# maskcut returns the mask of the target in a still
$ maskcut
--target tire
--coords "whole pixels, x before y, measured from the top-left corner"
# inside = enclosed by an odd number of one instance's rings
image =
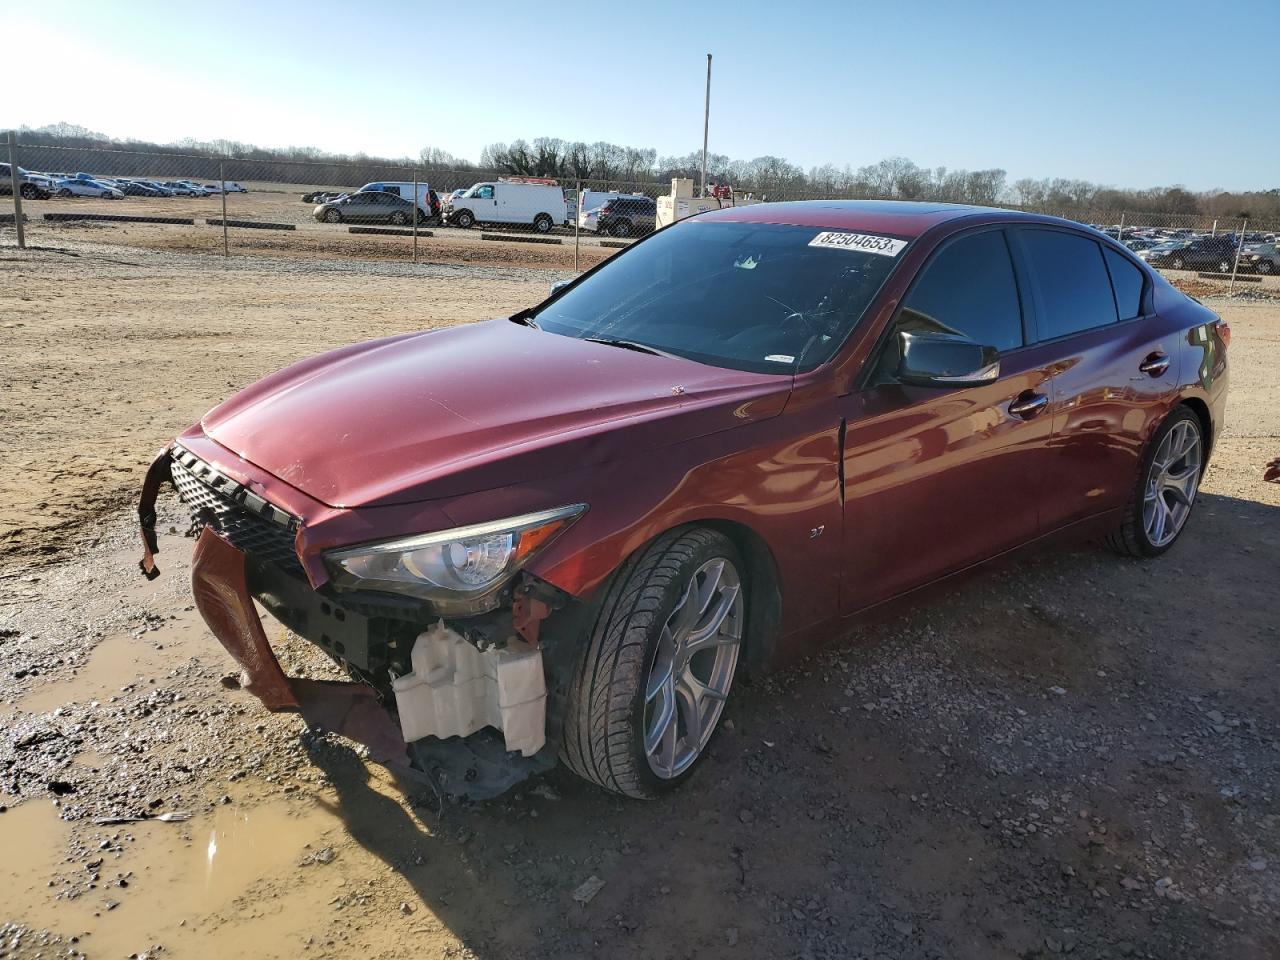
[[[628,220],[623,219],[614,222],[609,229],[609,234],[614,237],[621,238],[630,236],[632,228]]]
[[[454,225],[463,229],[468,229],[474,225],[475,219],[472,213],[468,210],[462,210],[455,213],[451,219]]]
[[[638,799],[654,798],[674,788],[690,776],[707,751],[731,692],[749,607],[742,559],[730,539],[703,527],[685,527],[669,532],[626,561],[610,581],[568,688],[561,758],[575,774],[611,792]],[[702,633],[697,652],[690,655],[686,642]]]
[[[63,188],[57,191],[57,196],[63,198],[69,198],[73,196],[72,191],[68,188]]]
[[[31,200],[35,200],[39,198],[40,189],[33,184],[27,183],[20,186],[19,191],[22,199]]]
[[[1176,256],[1171,261],[1171,266],[1173,269],[1182,270],[1186,268],[1185,260],[1180,256]]]
[[[533,220],[533,226],[535,231],[542,234],[549,233],[554,225],[552,218],[546,214],[540,214]]]
[[[408,223],[408,216],[402,211],[395,211],[390,215],[389,220],[390,223],[397,226],[402,226]]]
[[[1143,558],[1157,556],[1167,551],[1183,532],[1190,517],[1203,473],[1206,449],[1203,428],[1198,416],[1187,406],[1181,404],[1169,415],[1152,436],[1142,460],[1137,482],[1119,529],[1107,537],[1106,544],[1115,552],[1123,556]],[[1156,514],[1162,503],[1165,509],[1165,523],[1176,523],[1170,534],[1166,526],[1155,527]],[[1162,470],[1159,460],[1166,464]],[[1181,497],[1173,488],[1175,483]]]
[[[1275,264],[1270,260],[1261,260],[1255,265],[1255,270],[1258,274],[1269,275],[1275,271]]]
[[[1218,272],[1221,273],[1226,274],[1231,272],[1232,265],[1232,261],[1228,260],[1223,260],[1218,262]]]
[[[341,213],[338,209],[331,208],[324,213],[324,221],[328,223],[340,223],[343,218]]]

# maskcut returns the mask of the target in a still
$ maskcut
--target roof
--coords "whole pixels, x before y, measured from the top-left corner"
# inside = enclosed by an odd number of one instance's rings
[[[697,219],[798,225],[829,229],[856,230],[914,238],[940,223],[977,214],[1010,213],[994,208],[950,203],[874,200],[814,200],[755,204],[742,207],[732,207],[699,215]]]

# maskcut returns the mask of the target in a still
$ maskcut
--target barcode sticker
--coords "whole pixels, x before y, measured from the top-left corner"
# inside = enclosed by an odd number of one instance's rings
[[[896,257],[907,244],[906,241],[881,236],[839,232],[821,232],[807,244],[812,247],[847,250]]]

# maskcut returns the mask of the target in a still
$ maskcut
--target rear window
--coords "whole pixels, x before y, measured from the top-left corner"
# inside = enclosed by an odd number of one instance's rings
[[[1113,323],[1118,319],[1116,303],[1100,246],[1095,240],[1075,234],[1055,230],[1023,229],[1020,233],[1038,292],[1038,323],[1040,340],[1049,340]]]
[[[1144,273],[1121,254],[1108,248],[1105,255],[1114,291],[1116,304],[1120,320],[1132,319],[1142,315],[1142,302],[1145,282]]]

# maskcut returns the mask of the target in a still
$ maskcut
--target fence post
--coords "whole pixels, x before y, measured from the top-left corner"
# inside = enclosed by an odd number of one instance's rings
[[[16,134],[11,129],[8,133],[8,153],[10,169],[17,242],[19,249],[25,249],[25,235],[21,199],[21,181],[16,160]]]
[[[1123,235],[1125,227],[1125,219],[1126,215],[1123,211],[1120,219],[1119,230],[1117,241],[1122,244],[1123,242]]]
[[[1211,237],[1216,237],[1217,228],[1219,220],[1216,217],[1213,221],[1211,229]]]
[[[1242,251],[1247,224],[1247,218],[1243,218],[1240,230],[1239,238],[1233,264],[1230,283],[1229,285],[1228,296],[1233,296],[1234,289],[1238,268],[1240,255]]]
[[[412,222],[413,243],[412,261],[415,265],[418,261],[418,222],[419,218],[418,193],[418,172],[416,166],[413,169],[413,202],[414,208],[411,216]]]
[[[226,197],[225,164],[220,160],[219,169],[221,192],[222,226],[224,253],[224,258],[229,258],[229,248],[227,218]]]
[[[582,205],[581,186],[581,180],[575,181],[575,210],[573,215],[574,231],[575,265],[575,273],[580,272],[579,237],[580,214]]]

